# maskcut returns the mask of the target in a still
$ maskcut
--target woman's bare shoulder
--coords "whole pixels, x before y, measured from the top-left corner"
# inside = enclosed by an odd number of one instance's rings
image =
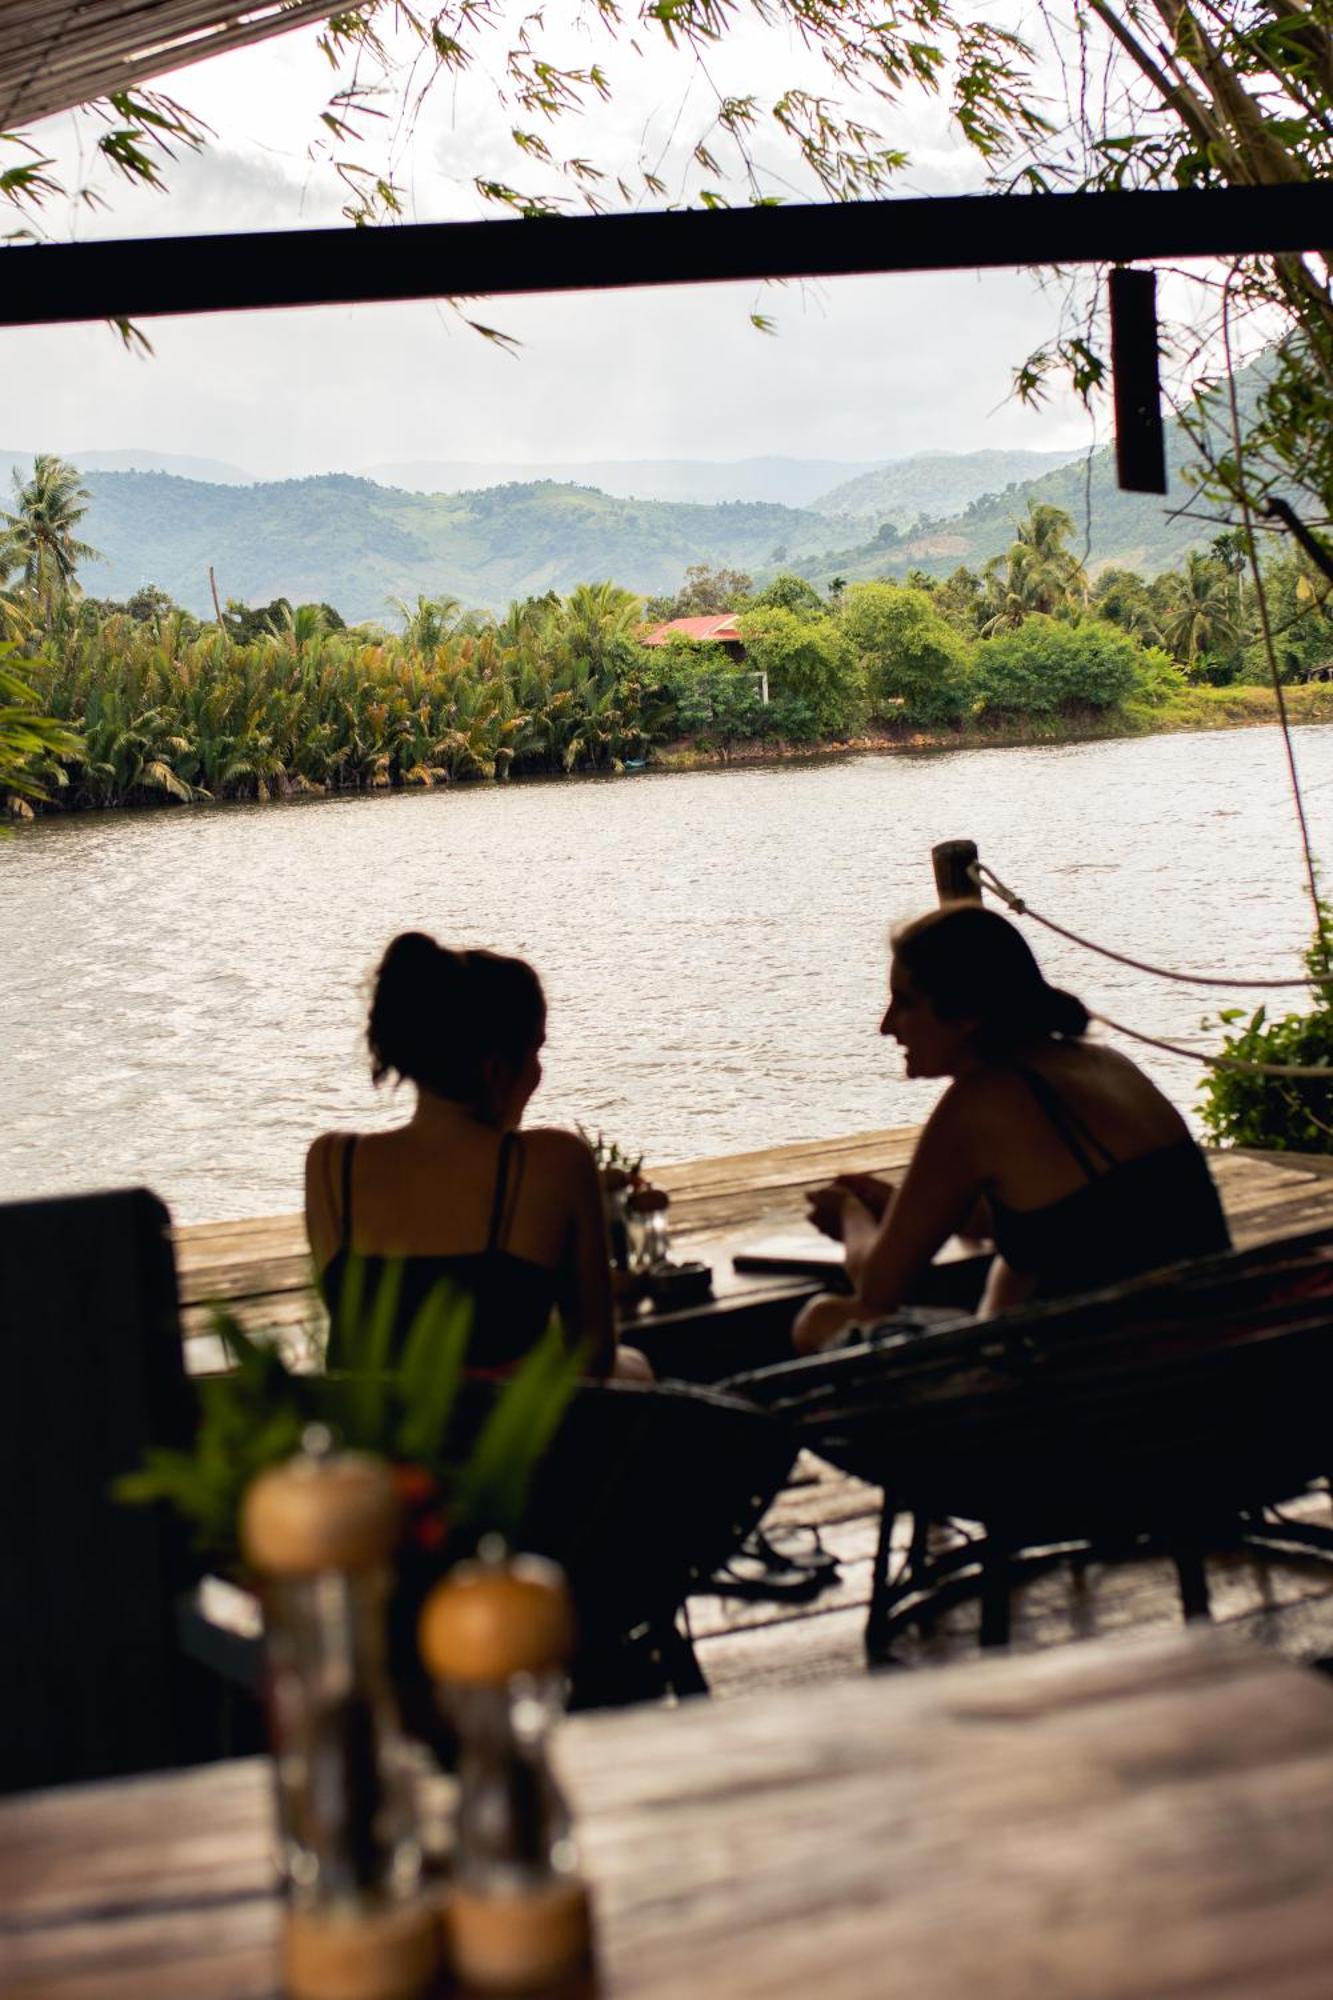
[[[521,1134],[524,1149],[533,1162],[555,1168],[576,1166],[588,1170],[596,1171],[591,1149],[586,1142],[575,1133],[559,1127],[524,1127]]]

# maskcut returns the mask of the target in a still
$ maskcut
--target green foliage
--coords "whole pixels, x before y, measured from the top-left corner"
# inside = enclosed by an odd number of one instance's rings
[[[1047,715],[1069,710],[1113,708],[1137,692],[1144,674],[1143,650],[1130,635],[1099,619],[1072,625],[1048,616],[1031,616],[1018,627],[981,640],[975,654],[976,686],[985,713]],[[1151,679],[1161,670],[1149,669]]]
[[[866,682],[872,713],[885,716],[900,701],[907,721],[927,727],[956,723],[967,711],[971,698],[971,647],[938,607],[935,594],[884,583],[866,583],[846,592],[842,613],[842,626],[858,657]]]
[[[0,808],[18,802],[30,810],[30,802],[42,802],[48,797],[47,786],[63,784],[67,778],[60,759],[82,755],[82,745],[76,733],[38,708],[39,694],[11,668],[16,653],[12,643],[0,641]],[[29,676],[44,663],[28,661],[24,664]]]
[[[1233,1060],[1329,1069],[1327,1081],[1274,1077],[1228,1069],[1209,1069],[1203,1081],[1199,1109],[1205,1127],[1219,1143],[1270,1150],[1333,1154],[1333,910],[1321,905],[1323,935],[1313,942],[1305,962],[1314,981],[1312,1010],[1270,1020],[1263,1006],[1246,1020],[1242,1009],[1225,1010],[1219,1019],[1231,1029],[1218,1053]]]
[[[744,613],[739,622],[749,665],[768,674],[771,697],[782,733],[794,740],[844,736],[863,726],[866,712],[865,678],[839,621],[830,617],[815,619],[779,608]]]
[[[117,1482],[117,1498],[136,1505],[165,1501],[190,1524],[201,1553],[230,1562],[238,1560],[237,1527],[243,1493],[258,1473],[292,1455],[309,1425],[323,1426],[339,1445],[376,1454],[395,1464],[423,1469],[431,1478],[451,1532],[471,1542],[485,1532],[516,1533],[534,1468],[555,1433],[583,1366],[583,1355],[567,1346],[557,1322],[504,1383],[475,1438],[459,1438],[455,1424],[472,1326],[472,1299],[441,1281],[416,1314],[396,1365],[391,1352],[403,1269],[388,1264],[372,1299],[363,1297],[364,1268],[351,1265],[331,1339],[340,1367],[325,1376],[289,1370],[277,1348],[251,1342],[234,1318],[219,1313],[214,1322],[234,1361],[232,1370],[199,1383],[201,1418],[193,1450],[150,1448],[142,1468]]]
[[[752,605],[755,610],[781,609],[802,617],[816,618],[823,617],[826,607],[818,591],[804,579],[791,573],[783,572],[753,598]],[[831,594],[841,595],[840,590]]]

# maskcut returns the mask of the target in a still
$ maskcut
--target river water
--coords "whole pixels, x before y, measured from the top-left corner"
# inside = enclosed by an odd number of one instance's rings
[[[894,1046],[878,1038],[887,926],[932,904],[931,844],[970,835],[999,875],[1064,924],[1154,962],[1270,975],[1297,970],[1310,923],[1279,733],[1266,729],[1068,746],[934,753],[258,806],[111,813],[39,822],[0,842],[0,1199],[144,1181],[185,1221],[277,1213],[300,1207],[303,1151],[321,1128],[382,1126],[405,1115],[411,1095],[371,1090],[361,1041],[367,977],[387,939],[405,926],[530,957],[542,973],[551,1006],[545,1080],[531,1117],[600,1128],[655,1163],[918,1121],[939,1087],[905,1082]],[[1203,1046],[1208,994],[1147,979],[1033,929],[1048,975],[1123,1022]],[[1297,748],[1317,852],[1333,870],[1333,726],[1298,731]],[[1194,1065],[1147,1051],[1143,1063],[1187,1109],[1198,1085]]]

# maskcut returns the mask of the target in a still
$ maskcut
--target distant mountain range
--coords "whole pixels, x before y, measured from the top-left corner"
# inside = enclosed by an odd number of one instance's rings
[[[361,475],[384,485],[414,492],[459,493],[512,484],[556,483],[592,487],[612,497],[710,505],[734,501],[757,501],[797,508],[818,507],[825,492],[878,469],[880,461],[849,462],[773,455],[726,461],[658,459],[500,464],[423,460],[360,467]],[[986,488],[973,485],[968,499]]]
[[[118,449],[60,454],[85,472],[102,471],[159,471],[187,479],[229,485],[251,484],[255,475],[235,465],[209,458],[128,448]],[[10,473],[16,469],[24,478],[30,474],[35,452],[0,449],[0,477],[5,482],[0,492],[8,490]]]
[[[833,461],[754,459],[731,464],[624,460],[616,473],[620,485],[674,479],[706,489],[724,477],[816,489],[829,473],[852,473],[799,507],[769,498],[637,499],[579,483],[531,479],[458,491],[415,491],[346,473],[277,482],[248,482],[238,468],[180,458],[153,470],[118,470],[119,461],[152,455],[126,451],[84,455],[81,465],[92,500],[81,531],[106,560],[85,566],[81,580],[90,595],[123,598],[150,581],[202,616],[212,609],[207,570],[214,566],[221,595],[259,604],[278,596],[331,602],[351,620],[388,618],[393,600],[448,594],[471,606],[501,611],[511,599],[606,577],[648,595],[673,592],[692,562],[743,569],[760,581],[784,568],[815,581],[901,576],[914,567],[944,575],[962,562],[976,568],[1007,547],[1030,500],[1048,500],[1066,509],[1088,539],[1091,566],[1117,563],[1155,573],[1209,534],[1208,521],[1172,514],[1192,497],[1176,474],[1167,500],[1119,492],[1110,450],[1070,462],[1065,454],[997,451],[919,455],[868,470]],[[416,468],[424,476],[505,469],[432,463]],[[30,464],[30,454],[0,451],[0,467]],[[1173,430],[1169,452],[1173,468],[1189,449]],[[216,477],[180,476],[175,468],[199,464]]]
[[[618,499],[589,488],[551,483],[516,485],[455,495],[409,493],[343,474],[238,488],[184,480],[157,473],[93,472],[85,478],[92,499],[80,532],[106,559],[83,567],[80,581],[90,595],[122,598],[150,580],[201,616],[210,612],[208,568],[214,566],[221,595],[259,604],[282,594],[294,602],[328,600],[350,620],[385,617],[391,600],[450,594],[470,606],[502,610],[512,598],[608,578],[646,594],[675,590],[689,564],[705,560],[755,573],[778,566],[797,539],[813,560],[863,533],[863,523],[757,501],[703,505]]]

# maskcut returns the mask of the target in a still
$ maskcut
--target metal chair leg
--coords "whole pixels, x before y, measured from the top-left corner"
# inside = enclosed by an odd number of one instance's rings
[[[896,1505],[886,1489],[883,1495],[871,1591],[863,1642],[868,1665],[883,1664],[887,1636],[889,1587],[893,1531],[896,1519]]]
[[[980,1645],[984,1648],[1007,1647],[1010,1637],[1010,1597],[1013,1580],[1008,1540],[992,1531],[987,1536],[982,1558]]]
[[[1210,1595],[1203,1552],[1197,1545],[1176,1544],[1170,1552],[1177,1574],[1183,1616],[1186,1621],[1211,1618]]]

